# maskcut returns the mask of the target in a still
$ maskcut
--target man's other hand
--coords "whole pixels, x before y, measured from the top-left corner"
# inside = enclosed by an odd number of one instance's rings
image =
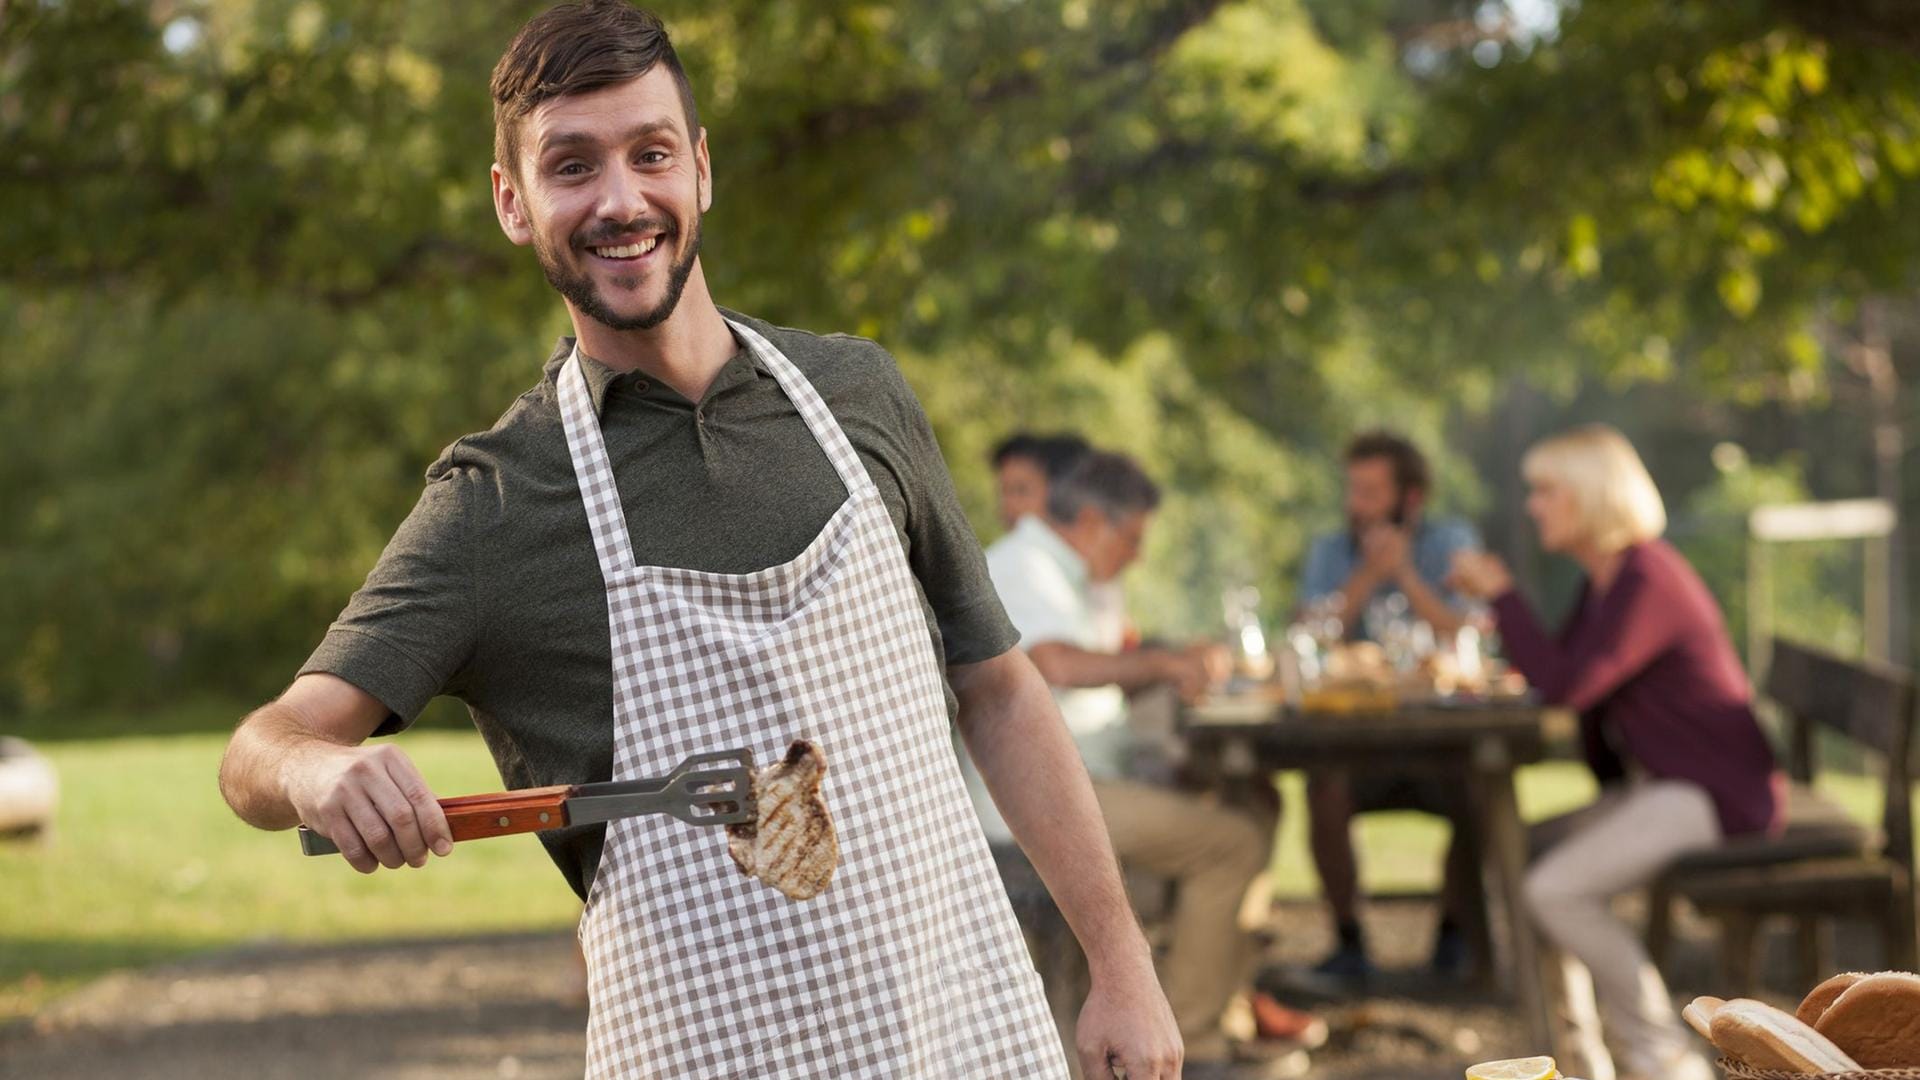
[[[1096,973],[1076,1028],[1077,1052],[1084,1076],[1091,1080],[1107,1080],[1118,1075],[1130,1080],[1179,1080],[1184,1059],[1184,1046],[1170,1008],[1149,961],[1116,972]]]

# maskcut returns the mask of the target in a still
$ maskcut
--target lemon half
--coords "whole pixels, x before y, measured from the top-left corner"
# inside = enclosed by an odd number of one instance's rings
[[[1521,1059],[1512,1059],[1488,1062],[1474,1065],[1466,1070],[1466,1080],[1556,1080],[1559,1076],[1554,1058],[1541,1056]]]

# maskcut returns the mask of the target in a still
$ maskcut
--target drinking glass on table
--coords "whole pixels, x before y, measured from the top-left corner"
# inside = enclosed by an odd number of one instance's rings
[[[1393,670],[1402,674],[1412,671],[1436,650],[1432,626],[1412,614],[1410,603],[1404,594],[1394,592],[1373,601],[1363,614],[1368,636],[1380,646]]]
[[[1300,681],[1305,688],[1310,689],[1317,685],[1326,672],[1328,656],[1344,641],[1346,628],[1342,615],[1345,609],[1345,595],[1336,592],[1305,605],[1296,621],[1287,629],[1287,643],[1295,657]]]

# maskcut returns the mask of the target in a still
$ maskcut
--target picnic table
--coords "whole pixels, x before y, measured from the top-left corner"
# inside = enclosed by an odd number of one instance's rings
[[[1311,711],[1269,699],[1227,696],[1184,707],[1178,729],[1190,776],[1225,789],[1260,783],[1279,770],[1327,768],[1435,771],[1458,777],[1468,793],[1482,873],[1482,900],[1490,894],[1503,913],[1504,934],[1496,936],[1487,902],[1475,906],[1483,915],[1466,929],[1483,960],[1482,978],[1499,977],[1514,998],[1538,1053],[1550,1052],[1555,1038],[1549,983],[1536,930],[1526,914],[1522,889],[1528,857],[1527,836],[1515,797],[1514,770],[1543,759],[1550,744],[1572,737],[1576,722],[1572,714],[1521,699],[1407,701],[1391,706],[1339,711]]]

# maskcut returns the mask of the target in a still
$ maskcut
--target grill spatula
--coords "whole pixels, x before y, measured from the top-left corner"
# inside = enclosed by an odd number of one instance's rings
[[[744,748],[691,755],[666,777],[576,785],[563,785],[439,799],[455,842],[601,822],[644,814],[665,813],[693,825],[725,825],[755,821],[752,753]],[[337,854],[333,841],[303,825],[297,830],[304,855]]]

